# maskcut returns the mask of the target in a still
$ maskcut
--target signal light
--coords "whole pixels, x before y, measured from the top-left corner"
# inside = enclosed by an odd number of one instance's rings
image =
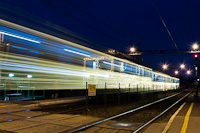
[[[196,60],[197,62],[198,56],[196,53],[194,56],[195,62]]]

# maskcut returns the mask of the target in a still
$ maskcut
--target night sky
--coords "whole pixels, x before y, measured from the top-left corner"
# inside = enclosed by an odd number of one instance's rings
[[[128,0],[124,1],[118,0],[0,0],[0,5],[4,4],[8,5],[7,10],[17,13],[26,17],[33,18],[57,25],[64,28],[85,39],[91,42],[94,48],[98,50],[105,50],[108,48],[112,48],[128,54],[130,46],[134,46],[138,49],[143,51],[160,50],[175,50],[176,48],[156,11],[157,10],[163,19],[167,26],[176,44],[179,49],[190,49],[193,42],[200,42],[200,9],[199,11],[200,1],[196,0],[142,0]],[[192,69],[194,64],[193,54],[180,54],[175,54],[145,55],[141,57],[146,64],[150,65],[154,69],[158,70],[161,68],[161,64],[168,63],[171,68],[177,68],[182,63],[184,63]],[[18,24],[25,25],[25,21],[17,21]],[[11,17],[9,20],[14,22],[15,18]],[[171,69],[166,72],[169,73],[173,73]],[[153,4],[155,4],[155,9]]]

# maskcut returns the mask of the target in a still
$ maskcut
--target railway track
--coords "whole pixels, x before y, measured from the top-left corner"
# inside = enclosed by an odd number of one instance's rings
[[[125,112],[121,113],[105,119],[86,125],[76,129],[69,131],[65,131],[69,133],[80,132],[115,132],[113,131],[122,132],[133,132],[135,133],[140,131],[154,121],[160,117],[179,103],[184,99],[189,96],[192,91],[188,91],[190,92],[181,92],[161,99],[144,105]],[[144,120],[140,120],[139,123],[137,118],[139,115],[139,117],[143,116],[146,117],[145,114],[148,114],[148,110],[157,109],[158,111],[160,107],[162,111],[156,113],[151,115],[151,116]],[[162,108],[162,105],[166,105],[164,106]],[[166,106],[167,104],[167,108]]]

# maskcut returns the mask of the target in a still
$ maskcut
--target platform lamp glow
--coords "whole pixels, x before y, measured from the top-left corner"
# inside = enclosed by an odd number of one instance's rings
[[[185,64],[181,64],[180,67],[182,69],[186,68],[185,67]]]
[[[134,53],[136,50],[134,47],[131,47],[130,50],[130,52]]]
[[[186,74],[189,75],[191,74],[191,71],[189,70],[187,70]]]
[[[197,43],[193,43],[192,47],[194,51],[195,50],[198,50],[199,49],[199,45]]]
[[[176,69],[175,74],[176,75],[179,73]]]
[[[168,65],[165,64],[161,67],[165,70],[168,68]]]

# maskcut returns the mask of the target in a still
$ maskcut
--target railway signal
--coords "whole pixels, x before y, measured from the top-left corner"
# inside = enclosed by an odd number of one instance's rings
[[[194,56],[194,60],[197,61],[198,57],[198,55],[196,53]]]

